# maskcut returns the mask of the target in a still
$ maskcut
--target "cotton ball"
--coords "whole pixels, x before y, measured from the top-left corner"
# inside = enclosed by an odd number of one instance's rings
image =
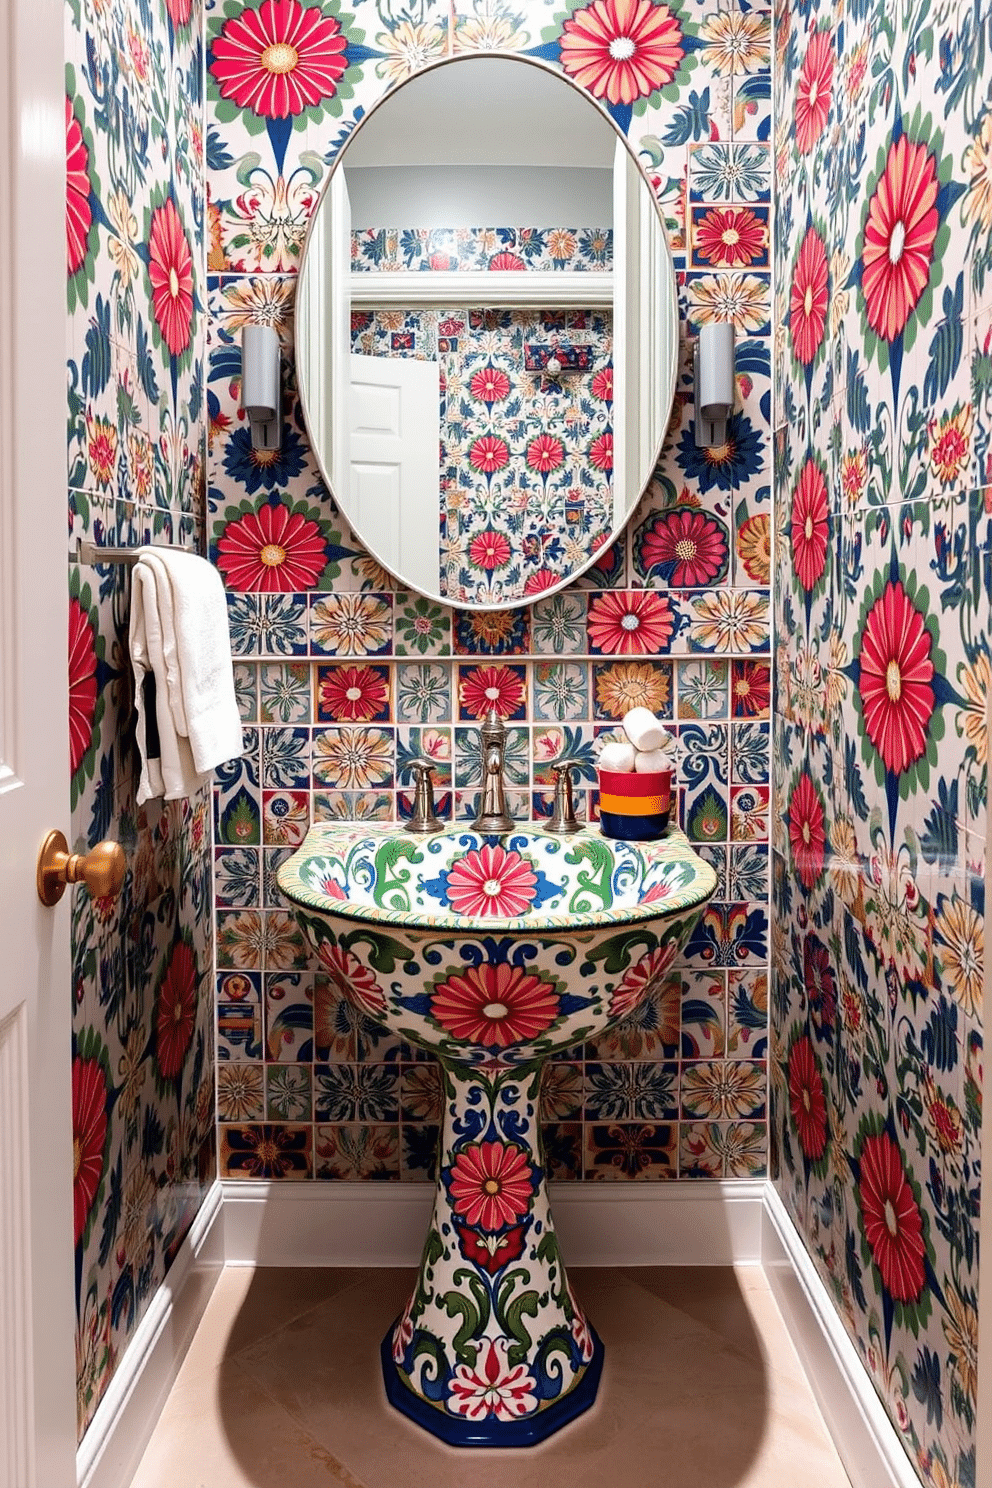
[[[649,751],[638,750],[635,755],[634,768],[637,773],[648,773],[666,771],[671,769],[671,757],[667,751],[662,749],[656,749]]]
[[[630,742],[636,749],[647,751],[656,750],[664,744],[668,736],[666,731],[658,722],[654,715],[646,707],[635,707],[627,712],[622,721],[622,727]]]
[[[635,750],[632,744],[617,742],[609,742],[602,747],[599,757],[599,768],[606,771],[621,773],[628,773],[635,770]]]

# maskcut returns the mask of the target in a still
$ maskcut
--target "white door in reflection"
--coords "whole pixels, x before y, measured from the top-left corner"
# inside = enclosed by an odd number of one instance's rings
[[[383,358],[351,355],[349,455],[347,509],[353,524],[375,556],[392,572],[401,574],[413,587],[436,595],[440,582],[439,543],[440,503],[439,478],[440,413],[439,363],[411,358]]]

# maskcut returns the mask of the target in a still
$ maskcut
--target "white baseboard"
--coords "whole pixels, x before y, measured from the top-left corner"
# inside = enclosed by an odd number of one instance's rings
[[[313,1183],[268,1183],[228,1181],[223,1183],[225,1250],[227,1264],[267,1266],[411,1266],[419,1263],[434,1192],[433,1184]],[[705,1264],[720,1265],[760,1261],[763,1182],[693,1182],[689,1184],[551,1184],[551,1203],[565,1261],[568,1266]]]
[[[785,1320],[812,1389],[853,1488],[920,1488],[920,1481],[897,1432],[878,1397],[870,1377],[801,1238],[777,1192],[769,1182],[765,1190],[761,1257],[762,1269]]]
[[[213,1183],[165,1279],[137,1327],[76,1453],[77,1488],[128,1488],[224,1264],[221,1183]]]
[[[769,1182],[730,1181],[671,1184],[552,1184],[553,1211],[567,1266],[761,1264],[785,1320],[853,1488],[919,1488],[919,1479],[788,1213]],[[77,1454],[78,1488],[127,1488],[223,1266],[410,1266],[418,1264],[432,1202],[433,1184],[224,1182],[214,1184],[166,1280],[138,1327]]]

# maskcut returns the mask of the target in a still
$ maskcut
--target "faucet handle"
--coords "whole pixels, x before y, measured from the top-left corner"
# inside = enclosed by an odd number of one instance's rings
[[[572,783],[572,771],[577,762],[572,760],[555,761],[550,766],[554,779],[554,802],[552,815],[545,825],[544,830],[555,834],[571,834],[581,829],[581,823],[576,819]]]
[[[432,776],[437,763],[425,757],[416,757],[409,762],[409,768],[413,771],[415,787],[414,807],[412,815],[404,825],[404,831],[420,833],[436,833],[444,830],[444,825],[435,812],[433,782]]]

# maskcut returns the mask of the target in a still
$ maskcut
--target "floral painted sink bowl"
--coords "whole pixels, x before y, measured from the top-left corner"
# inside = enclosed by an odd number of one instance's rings
[[[715,874],[677,831],[648,844],[609,841],[593,828],[562,838],[533,827],[489,837],[459,826],[434,836],[407,835],[392,826],[315,824],[300,850],[277,870],[280,888],[293,903],[321,964],[341,992],[400,1037],[435,1052],[445,1072],[445,1110],[435,1204],[418,1280],[409,1304],[382,1344],[383,1370],[390,1402],[439,1437],[455,1445],[522,1446],[542,1440],[593,1404],[602,1365],[602,1347],[567,1284],[550,1215],[538,1121],[541,1073],[547,1055],[581,1044],[629,1015],[664,979],[716,888]]]

